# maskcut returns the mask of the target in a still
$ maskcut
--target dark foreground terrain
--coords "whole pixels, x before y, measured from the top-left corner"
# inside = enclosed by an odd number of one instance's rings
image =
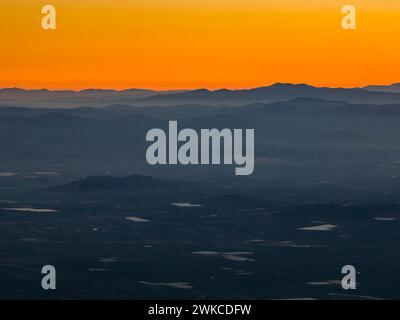
[[[11,299],[42,298],[69,298],[87,299],[91,298],[132,299],[157,298],[215,298],[262,299],[266,298],[367,299],[399,298],[400,276],[400,206],[396,204],[351,204],[347,203],[291,204],[289,199],[282,204],[266,201],[274,193],[269,190],[254,190],[256,196],[240,195],[234,190],[214,190],[211,194],[206,187],[184,183],[172,191],[156,185],[164,185],[155,180],[148,182],[145,177],[136,178],[139,184],[145,180],[148,185],[140,189],[106,187],[108,180],[102,182],[102,189],[87,188],[85,181],[63,187],[43,191],[10,195],[0,201],[0,266],[1,298]],[[48,292],[41,289],[41,267],[47,263],[57,268],[57,290]],[[341,268],[348,264],[356,266],[358,289],[346,291],[341,288]]]

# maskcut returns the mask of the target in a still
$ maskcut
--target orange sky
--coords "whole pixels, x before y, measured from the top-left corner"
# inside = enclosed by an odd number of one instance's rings
[[[400,0],[394,0],[139,0],[17,0],[0,0],[0,87],[49,88],[53,89],[114,88],[142,87],[159,89],[207,87],[212,89],[224,87],[237,88],[261,86],[277,82],[307,83],[320,86],[360,86],[368,84],[386,84],[400,81]],[[358,10],[357,31],[344,31],[341,27],[341,7],[345,4],[354,4]],[[41,29],[41,7],[46,4],[53,4],[57,10],[57,30],[45,31]]]

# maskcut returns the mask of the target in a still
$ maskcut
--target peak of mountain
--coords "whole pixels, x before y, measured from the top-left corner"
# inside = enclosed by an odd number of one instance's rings
[[[76,92],[85,93],[114,93],[118,92],[117,90],[109,89],[101,89],[91,88],[87,88],[89,89],[84,89]]]
[[[28,94],[47,93],[72,93],[77,91],[69,90],[50,90],[45,88],[37,89],[25,89],[17,87],[12,87],[14,88],[0,88],[0,93],[9,93],[24,94]]]
[[[301,83],[303,84],[284,83],[278,82],[269,86],[261,87],[262,88],[268,88],[283,89],[300,88],[314,88],[313,86],[306,84]]]
[[[149,89],[136,88],[131,88],[122,90],[124,92],[129,92],[133,93],[142,92],[149,92],[147,93],[156,92],[158,91]]]
[[[228,93],[233,91],[225,88],[221,88],[223,89],[218,89],[212,92],[217,93]]]
[[[212,91],[208,89],[202,88],[198,89],[197,89],[189,91],[182,93],[182,95],[189,95],[204,94],[211,93]]]
[[[9,92],[10,93],[16,93],[25,91],[26,90],[16,87],[12,87],[14,88],[0,88],[0,92],[5,93]]]
[[[364,87],[363,89],[374,92],[378,92],[395,93],[400,93],[400,83],[394,83],[390,85],[372,85]]]

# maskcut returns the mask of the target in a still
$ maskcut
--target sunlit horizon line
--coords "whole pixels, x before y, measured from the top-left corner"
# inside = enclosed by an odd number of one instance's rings
[[[303,85],[318,88],[343,89],[358,89],[370,86],[391,86],[395,85],[400,84],[400,80],[399,82],[388,83],[378,84],[375,83],[371,84],[367,84],[356,86],[349,86],[341,85],[337,86],[319,85],[315,85],[308,83],[282,82],[273,82],[269,84],[255,86],[243,87],[212,87],[208,86],[180,87],[139,87],[135,86],[117,87],[99,87],[93,86],[84,87],[77,89],[67,88],[63,87],[57,88],[48,88],[39,86],[35,87],[14,86],[6,87],[1,87],[0,90],[6,90],[17,89],[27,91],[48,91],[52,92],[69,91],[78,93],[90,90],[105,90],[120,92],[131,90],[167,91],[186,91],[203,90],[207,90],[211,92],[222,90],[236,91],[245,90],[249,90],[266,87],[270,87],[278,84],[287,85]]]

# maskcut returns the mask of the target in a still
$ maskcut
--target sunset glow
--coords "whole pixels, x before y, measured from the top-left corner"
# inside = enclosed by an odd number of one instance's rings
[[[387,84],[400,81],[400,0],[355,0],[350,3],[357,7],[357,30],[345,31],[341,27],[343,1],[289,0],[272,1],[250,0],[233,1],[221,0],[169,0],[77,1],[53,0],[48,3],[35,0],[3,0],[0,5],[0,38],[2,43],[0,53],[0,87],[47,88],[53,89],[110,88],[118,89],[135,87],[159,89],[184,88],[240,88],[262,86],[277,82],[306,83],[319,86],[336,86],[351,87],[372,84]],[[44,31],[41,27],[41,9],[44,4],[53,4],[57,10],[57,30]]]

